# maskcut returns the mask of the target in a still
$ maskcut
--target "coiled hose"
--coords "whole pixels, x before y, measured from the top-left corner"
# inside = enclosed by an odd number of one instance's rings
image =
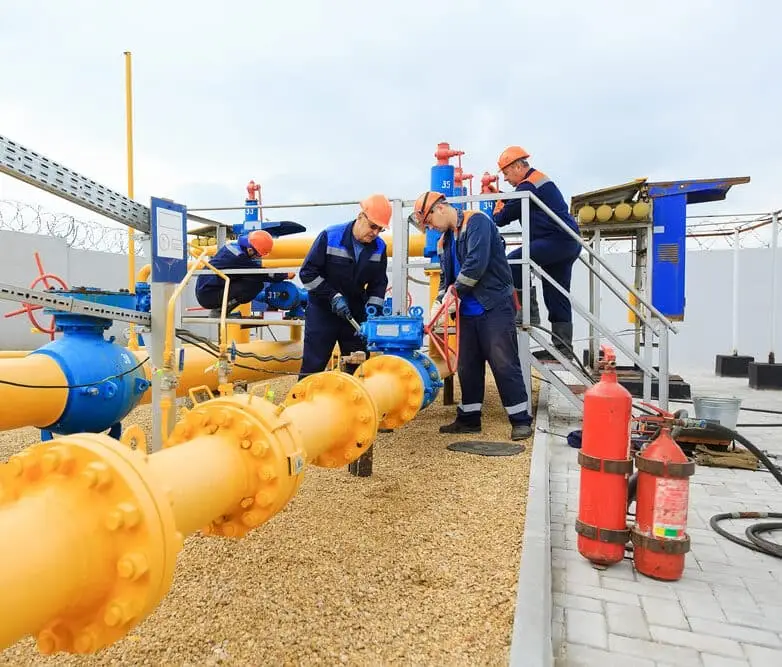
[[[720,526],[718,522],[729,519],[765,519],[769,518],[782,519],[782,513],[776,512],[726,512],[717,514],[711,517],[709,523],[713,530],[730,541],[758,552],[767,554],[777,558],[782,558],[782,544],[776,543],[759,536],[762,534],[782,530],[782,521],[753,523],[745,529],[747,540],[730,533]],[[726,438],[731,438],[740,443],[755,455],[768,469],[778,482],[782,485],[782,473],[778,467],[774,465],[767,455],[742,435],[734,430],[718,424],[709,424],[710,429]]]

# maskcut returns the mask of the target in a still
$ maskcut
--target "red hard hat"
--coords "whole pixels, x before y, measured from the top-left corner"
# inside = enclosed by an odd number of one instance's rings
[[[520,146],[514,145],[507,148],[502,152],[498,159],[498,166],[500,170],[503,170],[514,162],[520,159],[525,159],[531,157],[525,149]]]
[[[264,256],[268,255],[272,250],[274,243],[273,238],[267,231],[261,230],[256,230],[249,233],[248,238],[248,243],[259,255]]]
[[[388,198],[381,194],[373,194],[365,199],[360,203],[361,209],[370,221],[375,224],[387,229],[389,226],[392,213],[392,207]]]

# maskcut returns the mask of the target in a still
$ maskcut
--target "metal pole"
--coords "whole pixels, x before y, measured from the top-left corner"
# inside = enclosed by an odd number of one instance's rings
[[[600,320],[600,305],[601,298],[600,281],[600,267],[590,254],[589,261],[594,270],[590,277],[590,310],[595,319]],[[599,367],[598,360],[601,340],[600,335],[600,331],[591,323],[589,324],[590,350],[590,363],[593,371],[597,372]],[[593,250],[598,256],[601,252],[601,232],[598,228],[593,235]]]
[[[128,198],[132,200],[134,196],[134,164],[133,141],[132,92],[132,79],[131,54],[128,50],[124,52],[125,66],[126,100],[126,134]],[[128,289],[131,294],[135,294],[135,230],[129,225],[127,230],[128,246]],[[130,322],[129,329],[129,335],[128,348],[132,350],[139,350],[135,324]]]
[[[734,242],[733,265],[733,279],[732,302],[732,352],[735,357],[738,353],[738,349],[739,295],[739,256],[740,242],[739,229],[735,228],[733,236]]]
[[[660,408],[667,411],[669,404],[668,396],[669,392],[669,330],[661,323],[659,335],[659,355],[658,394],[658,403]]]
[[[391,200],[392,208],[392,215],[391,226],[394,244],[394,250],[392,258],[392,307],[395,314],[406,315],[406,300],[408,288],[408,274],[407,265],[409,261],[409,248],[408,227],[403,215],[403,208],[402,201],[398,199]]]
[[[779,211],[772,213],[771,248],[771,279],[770,300],[771,318],[769,364],[775,364],[775,355],[774,350],[776,334],[776,312],[777,308],[776,285],[776,270],[779,228]]]
[[[530,245],[531,241],[530,230],[530,198],[522,198],[521,203],[522,257],[521,262],[522,283],[521,287],[522,295],[522,328],[519,333],[519,352],[528,401],[532,401],[531,380],[531,369],[532,369],[529,340],[530,312]]]

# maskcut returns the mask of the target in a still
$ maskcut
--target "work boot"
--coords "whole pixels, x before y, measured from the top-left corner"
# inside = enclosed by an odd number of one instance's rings
[[[552,333],[553,331],[552,341],[555,347],[567,357],[571,358],[575,358],[575,354],[572,346],[573,332],[573,326],[572,322],[564,322],[560,323],[552,323]]]
[[[457,414],[456,418],[452,423],[445,425],[439,427],[439,432],[445,434],[481,433],[481,417],[480,412],[465,414],[457,407]]]
[[[226,305],[226,317],[232,316],[231,312],[242,303],[235,299],[229,299]],[[210,310],[209,317],[214,318],[219,318],[221,315],[221,308],[218,308]],[[239,317],[241,314],[237,313],[232,317]]]
[[[572,348],[572,337],[573,327],[572,323],[551,323],[551,330],[552,332],[551,341],[554,347],[568,359],[575,359],[575,354]],[[538,361],[551,362],[557,361],[553,355],[544,349],[533,352],[532,354]]]
[[[511,440],[514,441],[523,440],[529,438],[533,432],[531,426],[527,424],[512,424],[511,435]]]
[[[536,286],[530,286],[530,326],[536,326],[540,325],[540,317],[538,304],[536,296]],[[522,326],[523,322],[523,312],[522,308],[523,300],[523,294],[522,290],[516,290],[516,293],[520,307],[516,314],[516,317],[515,321],[517,326]]]

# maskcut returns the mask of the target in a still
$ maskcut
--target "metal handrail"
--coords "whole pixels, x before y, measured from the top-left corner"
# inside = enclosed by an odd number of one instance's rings
[[[568,227],[556,214],[533,194],[527,191],[520,192],[497,193],[448,197],[447,202],[454,204],[481,201],[493,201],[513,199],[529,200],[533,201],[553,220],[585,249],[587,254],[594,259],[629,292],[638,299],[638,303],[644,306],[668,329],[677,334],[678,330],[671,321],[641,295],[629,284],[597,253],[575,232]],[[653,326],[651,322],[623,295],[605,280],[603,276],[579,255],[580,260],[585,263],[591,272],[597,276],[643,323]],[[401,205],[409,207],[414,206],[414,201],[403,200]]]
[[[597,328],[603,335],[614,343],[618,349],[624,353],[642,369],[650,375],[659,379],[659,372],[652,367],[648,367],[643,359],[623,343],[620,338],[609,329],[583,306],[569,293],[560,285],[543,269],[534,261],[530,259],[530,267],[537,275],[546,280],[558,291],[566,297],[570,302],[574,310],[587,320],[591,324]]]

